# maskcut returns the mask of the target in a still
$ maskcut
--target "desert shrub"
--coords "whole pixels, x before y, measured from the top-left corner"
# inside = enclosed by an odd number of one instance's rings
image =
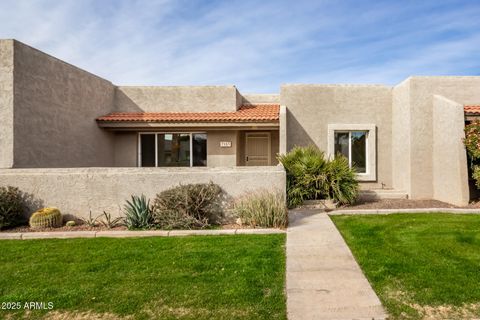
[[[287,214],[288,211],[286,205],[284,195],[280,192],[270,192],[265,190],[263,191],[246,194],[235,201],[233,210],[234,214],[240,218],[242,222],[251,226],[283,228],[287,226],[288,221]]]
[[[294,147],[291,151],[284,155],[280,155],[278,159],[285,168],[287,175],[287,202],[289,207],[299,206],[304,200],[332,199],[340,203],[345,204],[351,203],[356,200],[358,193],[358,183],[354,169],[348,167],[348,161],[344,157],[340,155],[330,160],[325,158],[325,154],[315,146],[310,146],[306,147]]]
[[[464,142],[469,158],[470,165],[470,169],[472,177],[475,181],[476,187],[480,189],[480,121],[476,120],[471,123],[465,127],[465,137]]]
[[[0,229],[8,227],[12,227],[17,225],[23,221],[24,203],[22,193],[18,188],[10,186],[5,187],[0,187]]]
[[[223,199],[223,192],[219,186],[210,182],[207,184],[192,184],[180,185],[157,194],[152,206],[152,210],[155,227],[163,229],[199,229],[218,223],[223,215],[222,205]]]
[[[61,213],[57,208],[50,207],[40,209],[33,213],[29,220],[30,227],[34,229],[43,228],[56,228],[61,227],[63,223],[63,219]]]
[[[287,199],[289,207],[293,207],[299,205],[305,200],[310,200],[320,198],[326,193],[325,185],[326,177],[326,172],[328,163],[323,152],[312,145],[307,147],[295,147],[288,153],[278,157],[279,162],[281,162],[285,169],[287,174]]]
[[[328,191],[328,198],[333,199],[333,200],[342,204],[351,204],[356,201],[358,194],[358,187],[359,187],[355,171],[349,167],[348,159],[343,156],[338,156],[328,162],[326,179],[326,183]]]
[[[150,206],[150,200],[147,200],[145,196],[143,195],[139,197],[132,194],[131,201],[127,200],[124,209],[125,218],[124,221],[126,226],[130,229],[149,229],[152,225],[153,219],[152,212]]]

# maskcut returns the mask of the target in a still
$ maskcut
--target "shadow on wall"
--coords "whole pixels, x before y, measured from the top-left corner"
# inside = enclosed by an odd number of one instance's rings
[[[25,210],[23,214],[24,218],[29,219],[33,212],[34,212],[44,207],[44,202],[42,199],[34,198],[36,197],[32,194],[26,192],[22,192],[22,198]]]
[[[114,107],[114,112],[144,112],[144,110],[137,105],[139,104],[136,103],[127,95],[120,89],[117,87],[115,88]]]
[[[294,146],[310,146],[308,145],[318,146],[315,142],[305,130],[298,120],[293,115],[287,108],[287,130],[288,134],[287,143],[287,152],[291,150]],[[325,138],[326,140],[326,135]]]

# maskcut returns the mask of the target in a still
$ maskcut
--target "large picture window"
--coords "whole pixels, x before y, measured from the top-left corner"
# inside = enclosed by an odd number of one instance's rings
[[[207,155],[207,135],[204,133],[141,133],[139,141],[139,165],[142,167],[180,167],[203,166],[207,165],[206,159]]]
[[[349,161],[350,167],[354,167],[358,173],[367,173],[367,145],[368,131],[335,131],[334,141],[334,149],[335,155],[341,154],[346,157]]]

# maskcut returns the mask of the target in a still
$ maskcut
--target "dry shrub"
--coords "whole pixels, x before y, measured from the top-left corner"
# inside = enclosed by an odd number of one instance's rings
[[[211,182],[207,184],[192,184],[180,185],[162,192],[157,195],[153,202],[152,211],[155,227],[163,229],[200,229],[208,227],[213,224],[217,224],[223,216],[223,210],[222,208],[224,196],[222,189],[217,185]]]
[[[249,193],[238,199],[234,204],[234,213],[243,221],[241,222],[254,227],[266,227],[285,228],[288,223],[288,216],[285,198],[282,192],[278,191],[272,192],[266,190],[262,190],[254,193]]]

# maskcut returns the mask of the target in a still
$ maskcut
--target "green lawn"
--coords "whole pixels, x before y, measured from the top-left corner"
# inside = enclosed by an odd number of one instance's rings
[[[433,214],[407,214],[356,216],[332,216],[333,221],[341,232],[367,277],[393,319],[416,319],[423,318],[440,319],[471,318],[480,316],[480,215],[459,215],[437,213]]]
[[[53,302],[53,311],[41,311],[13,313],[0,309],[0,319],[10,316],[15,319],[25,316],[29,319],[71,319],[74,313],[78,319],[286,319],[286,313],[284,289],[285,273],[285,234],[267,235],[210,236],[159,238],[40,240],[0,240],[0,302],[28,302]]]

